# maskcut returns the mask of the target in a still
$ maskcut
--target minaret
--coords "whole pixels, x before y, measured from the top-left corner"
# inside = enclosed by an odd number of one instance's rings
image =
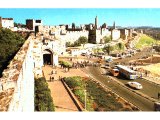
[[[113,24],[113,29],[116,29],[115,22],[115,20]]]
[[[98,27],[98,19],[96,15],[95,22],[95,29],[99,28]]]

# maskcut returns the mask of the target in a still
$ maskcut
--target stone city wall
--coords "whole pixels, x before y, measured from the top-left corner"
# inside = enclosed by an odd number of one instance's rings
[[[66,42],[69,42],[74,43],[77,39],[78,41],[79,37],[83,36],[87,38],[88,40],[88,37],[89,31],[67,31],[66,35],[60,35],[60,39]]]
[[[33,65],[32,47],[33,49],[32,41],[31,41],[33,38],[31,35],[25,42],[18,52],[7,67],[8,68],[3,71],[3,75],[1,79],[0,77],[1,85],[0,93],[13,89],[14,91],[13,95],[9,97],[11,99],[7,106],[6,110],[9,111],[34,111],[34,76],[33,71],[34,63]],[[1,101],[3,99],[2,97]],[[2,105],[1,107],[3,107]]]

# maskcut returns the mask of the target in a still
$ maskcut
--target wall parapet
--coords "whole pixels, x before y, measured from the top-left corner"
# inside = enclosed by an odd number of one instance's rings
[[[10,95],[11,102],[6,106],[8,106],[7,111],[34,111],[34,107],[33,109],[34,103],[34,98],[33,100],[34,94],[34,82],[33,67],[32,52],[31,52],[33,47],[32,44],[32,39],[34,39],[32,35],[25,41],[25,42],[23,45],[11,61],[5,70],[3,71],[2,76],[0,79],[1,84],[0,85],[0,93],[1,93],[10,89],[13,89],[14,91],[13,95],[11,97]],[[30,99],[30,101],[27,100]]]

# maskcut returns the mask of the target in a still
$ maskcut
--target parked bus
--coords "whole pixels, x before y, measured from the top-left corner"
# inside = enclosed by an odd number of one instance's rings
[[[125,66],[121,65],[116,65],[117,69],[118,69],[120,74],[124,75],[126,78],[131,79],[137,79],[138,77],[138,76],[134,70],[132,70],[129,68]]]
[[[112,68],[109,70],[112,75],[114,76],[118,76],[119,74],[119,70],[116,68]]]

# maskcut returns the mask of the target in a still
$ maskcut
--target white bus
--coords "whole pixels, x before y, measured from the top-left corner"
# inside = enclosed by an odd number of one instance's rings
[[[138,76],[134,70],[132,70],[129,68],[125,66],[121,65],[116,65],[117,69],[118,69],[120,74],[124,75],[126,78],[131,79],[137,79],[138,77]]]

